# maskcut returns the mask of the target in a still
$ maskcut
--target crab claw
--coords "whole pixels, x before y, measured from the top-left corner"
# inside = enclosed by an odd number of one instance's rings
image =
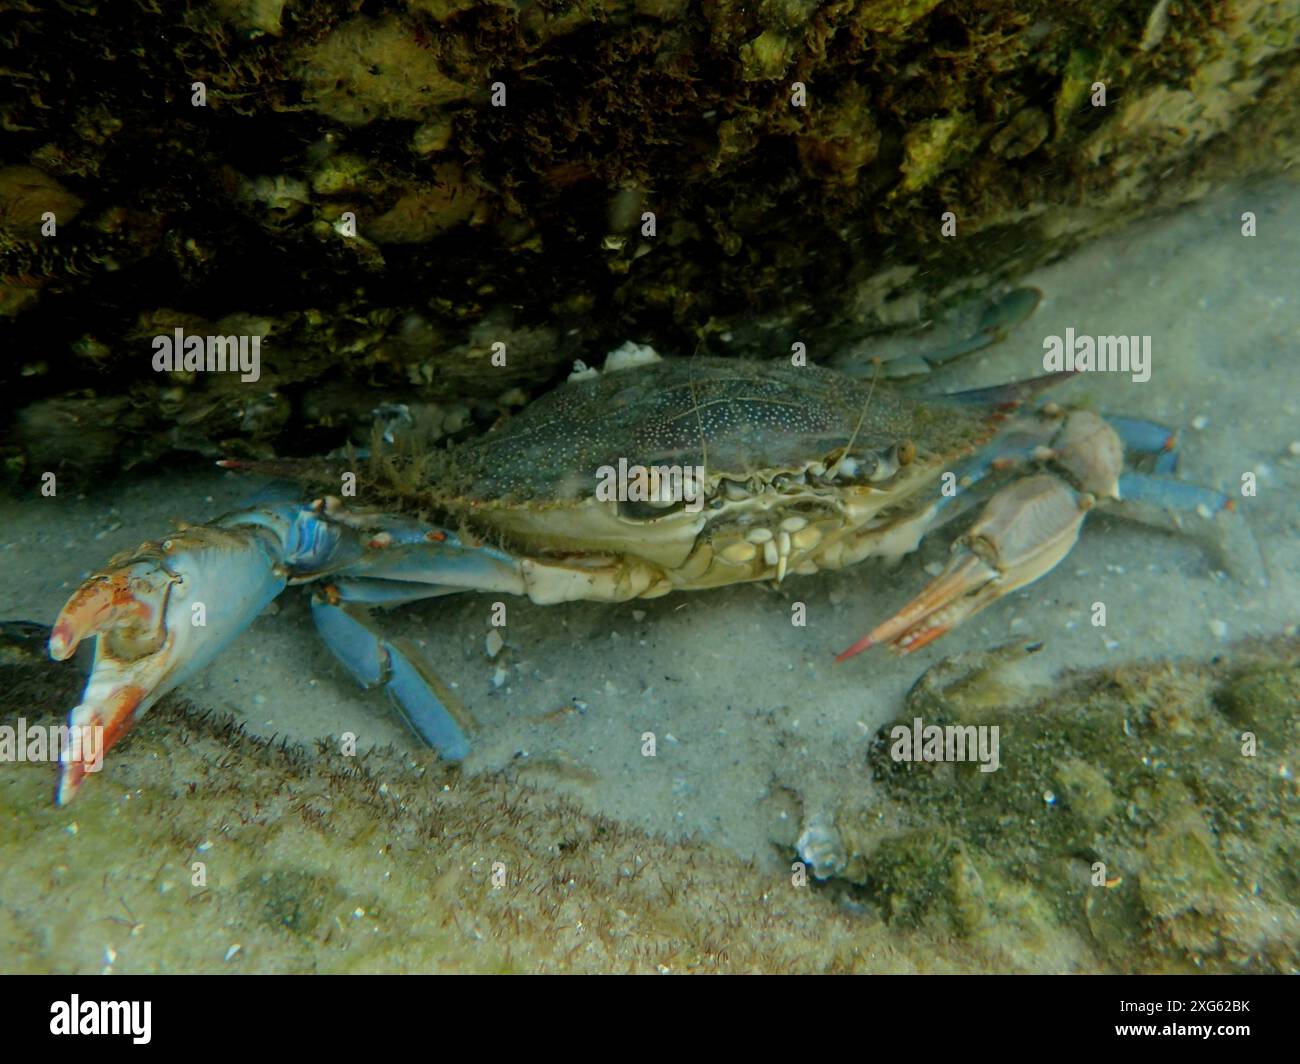
[[[1079,494],[1053,475],[1037,475],[1014,482],[995,495],[970,530],[954,546],[954,554],[945,569],[902,609],[836,657],[840,662],[878,644],[887,643],[905,654],[922,648],[999,598],[1030,583],[1049,572],[1073,547],[1093,497]]]
[[[142,560],[124,560],[119,556],[111,561],[109,569],[86,580],[66,603],[58,616],[49,641],[50,657],[60,661],[69,658],[83,639],[98,632],[113,629],[134,633],[147,641],[156,630],[159,610],[165,602],[166,580],[157,580],[157,566]]]
[[[61,752],[57,801],[64,805],[74,797],[87,772],[98,771],[104,755],[156,701],[217,655],[286,584],[277,560],[274,539],[256,527],[192,526],[161,542],[151,542],[113,559],[105,570],[89,578],[77,589],[59,614],[50,637],[49,652],[56,661],[69,658],[82,640],[95,636],[95,660],[81,700],[69,716],[70,741]]]

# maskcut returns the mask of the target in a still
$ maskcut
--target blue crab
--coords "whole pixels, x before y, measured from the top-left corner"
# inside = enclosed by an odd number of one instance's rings
[[[416,734],[450,760],[467,755],[473,720],[414,645],[383,636],[371,611],[466,590],[524,595],[540,605],[582,599],[615,602],[843,568],[869,557],[901,556],[915,549],[924,535],[985,498],[984,510],[956,542],[948,566],[908,604],[839,656],[841,660],[879,643],[907,653],[925,645],[1001,597],[1047,574],[1072,548],[1088,513],[1096,506],[1125,504],[1186,511],[1231,509],[1228,497],[1172,479],[1172,434],[1156,425],[1031,401],[1065,374],[966,393],[914,398],[888,385],[809,365],[701,358],[656,361],[572,379],[494,431],[459,445],[370,455],[371,508],[361,509],[328,495],[309,502],[255,505],[118,555],[78,588],[59,614],[50,639],[50,656],[67,660],[82,640],[95,637],[94,663],[80,703],[70,713],[72,729],[101,728],[106,751],[160,698],[206,665],[288,585],[312,584],[311,608],[318,631],[343,666],[365,687],[383,685]],[[641,470],[689,471],[654,491],[611,497],[597,489],[606,472],[631,465]],[[88,767],[74,749],[61,763],[58,801],[71,800]]]

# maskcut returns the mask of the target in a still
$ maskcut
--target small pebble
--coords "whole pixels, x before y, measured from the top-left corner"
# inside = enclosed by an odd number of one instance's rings
[[[1288,445],[1287,450],[1290,455],[1294,457],[1300,457],[1300,440],[1295,440]]]
[[[639,622],[644,620],[647,614],[644,610],[637,609],[632,611],[632,614],[634,621]]]
[[[1226,623],[1219,619],[1214,619],[1209,622],[1209,627],[1214,636],[1221,640],[1226,638],[1228,634],[1228,627]]]
[[[504,645],[504,641],[499,631],[495,627],[488,632],[485,641],[485,647],[488,658],[495,659],[502,649]]]
[[[237,943],[229,947],[225,955],[225,961],[229,962],[232,959],[239,953],[242,947]]]
[[[1191,421],[1191,426],[1198,431],[1204,430],[1210,424],[1210,419],[1205,415],[1199,415]]]

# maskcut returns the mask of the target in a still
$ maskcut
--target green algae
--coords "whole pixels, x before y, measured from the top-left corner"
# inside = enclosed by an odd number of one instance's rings
[[[1231,664],[1156,663],[1075,675],[1046,691],[1015,681],[1019,645],[944,661],[918,682],[898,723],[999,725],[1001,736],[1000,768],[985,774],[972,764],[895,763],[884,737],[874,744],[870,762],[884,795],[875,801],[847,800],[834,819],[843,847],[840,876],[863,886],[883,912],[903,926],[940,928],[979,938],[985,915],[1010,905],[1019,951],[1029,936],[1059,941],[1069,935],[1124,971],[1294,971],[1300,964],[1300,911],[1296,904],[1294,861],[1300,830],[1300,807],[1293,770],[1298,752],[1300,645],[1291,639],[1268,646],[1240,647]]]

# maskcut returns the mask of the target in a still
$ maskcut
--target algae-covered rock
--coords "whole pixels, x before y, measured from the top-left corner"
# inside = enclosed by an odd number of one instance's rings
[[[855,3],[590,0],[562,5],[447,0],[342,5],[324,0],[200,0],[180,9],[144,1],[20,7],[5,22],[11,76],[0,85],[0,382],[9,401],[0,432],[5,471],[24,486],[51,468],[91,470],[160,460],[171,451],[308,454],[369,434],[371,410],[322,424],[304,400],[314,388],[403,389],[401,400],[491,403],[513,389],[538,390],[629,339],[669,352],[775,357],[801,341],[816,360],[875,330],[919,326],[972,290],[994,286],[1150,210],[1198,198],[1220,181],[1293,168],[1300,152],[1300,0],[1228,0],[1210,14],[1193,5],[861,0]],[[137,327],[170,311],[210,323],[238,314],[283,323],[264,348],[264,384],[223,392],[208,375],[178,381],[151,369],[151,337]],[[99,427],[93,446],[32,425],[66,411]],[[420,343],[408,343],[412,317],[429,326]],[[548,343],[515,345],[518,336],[548,336]],[[275,416],[242,416],[271,403]]]
[[[855,793],[834,813],[836,859],[830,873],[866,888],[887,918],[903,927],[942,928],[980,941],[992,913],[1021,930],[1003,945],[1018,957],[1035,936],[1058,956],[1078,959],[1093,951],[1120,969],[1139,971],[1294,971],[1300,964],[1300,909],[1294,868],[1300,829],[1300,798],[1294,776],[1300,703],[1294,682],[1300,646],[1293,640],[1238,648],[1230,664],[1162,663],[1076,674],[1049,689],[1016,681],[1023,645],[956,657],[933,667],[914,687],[899,723],[885,728],[872,747],[871,765],[882,795],[870,802]],[[917,718],[927,725],[998,727],[999,756],[995,772],[974,764],[894,760],[889,736],[895,726],[911,727]],[[1072,936],[1089,949],[1066,948]]]
[[[1216,695],[1218,705],[1231,720],[1244,726],[1259,729],[1266,739],[1281,744],[1294,743],[1296,731],[1300,726],[1300,715],[1296,712],[1300,704],[1300,668],[1270,665],[1254,666],[1247,665],[1234,674],[1230,683],[1224,685]]]
[[[1103,771],[1096,766],[1075,758],[1067,758],[1058,764],[1055,775],[1066,809],[1091,827],[1100,826],[1115,812],[1116,799]]]
[[[970,867],[962,852],[961,842],[942,829],[924,829],[884,840],[869,861],[871,882],[883,901],[890,919],[904,926],[916,926],[929,911],[940,904],[969,913],[974,892],[968,889],[962,872]]]

